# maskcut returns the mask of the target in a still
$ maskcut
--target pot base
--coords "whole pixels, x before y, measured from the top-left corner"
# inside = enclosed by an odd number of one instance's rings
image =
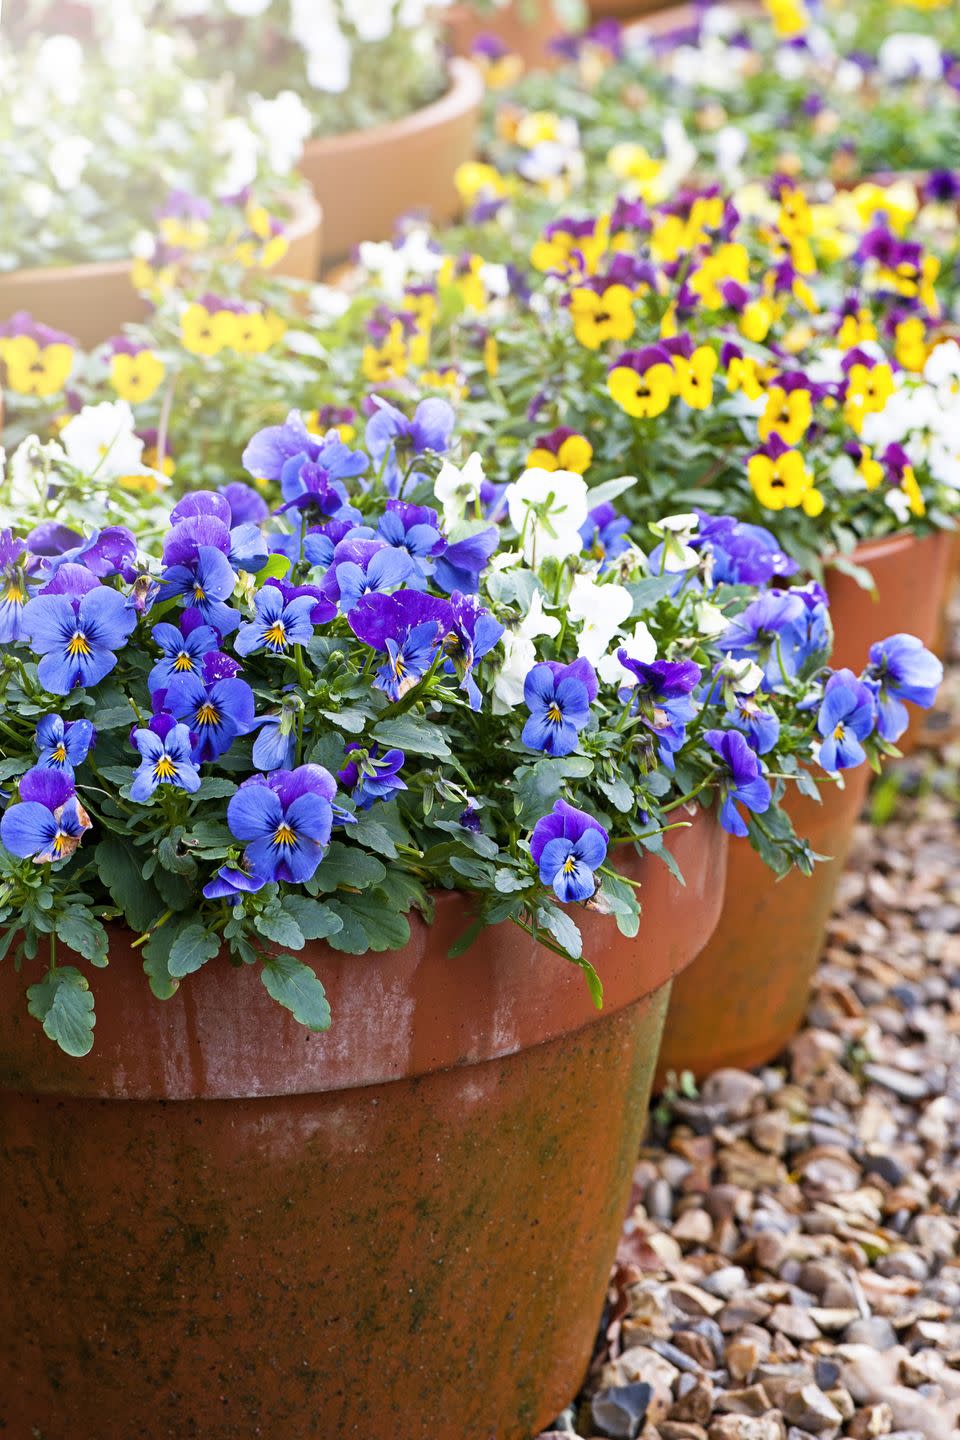
[[[8,1198],[5,1247],[12,1262],[0,1294],[0,1434],[60,1440],[229,1440],[263,1434],[396,1440],[527,1440],[564,1408],[586,1373],[627,1198],[669,992],[668,986],[600,1023],[507,1058],[371,1088],[243,1101],[181,1102],[82,1101],[10,1094],[0,1097],[0,1186]]]

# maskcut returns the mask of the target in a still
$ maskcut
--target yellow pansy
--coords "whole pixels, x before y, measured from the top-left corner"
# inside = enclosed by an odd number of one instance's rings
[[[791,242],[809,237],[813,231],[813,216],[804,192],[798,188],[787,185],[781,185],[779,193],[780,203],[777,218],[777,225],[784,237]]]
[[[146,260],[137,258],[132,262],[130,275],[132,285],[138,292],[150,294],[159,294],[173,287],[177,278],[177,268],[174,263],[156,268]]]
[[[393,321],[388,334],[381,345],[368,344],[364,346],[361,361],[361,372],[366,380],[374,384],[382,384],[389,380],[402,377],[407,371],[409,364],[408,353],[401,321]]]
[[[609,340],[627,341],[633,335],[635,327],[632,292],[623,284],[615,284],[605,288],[602,293],[583,287],[572,290],[570,308],[575,338],[586,348],[596,350]]]
[[[750,455],[748,462],[748,479],[756,497],[764,507],[775,511],[802,506],[805,498],[814,488],[813,481],[800,452],[794,449],[788,449],[777,456],[761,453]]]
[[[860,307],[856,313],[845,315],[837,335],[838,346],[845,349],[852,349],[864,343],[876,341],[878,333],[871,310]]]
[[[676,374],[671,364],[658,361],[642,372],[629,364],[615,366],[608,374],[608,390],[615,402],[629,415],[635,418],[651,418],[663,413],[668,407],[675,393]]]
[[[878,488],[883,483],[884,477],[883,465],[873,457],[870,447],[862,446],[858,469],[866,489],[872,491]]]
[[[558,137],[560,121],[560,117],[552,111],[532,111],[524,115],[517,124],[515,138],[517,144],[528,149],[545,142],[555,141]]]
[[[726,377],[728,390],[732,393],[741,391],[751,400],[756,401],[764,394],[764,388],[758,363],[752,356],[733,356],[728,363]]]
[[[181,343],[189,353],[210,357],[219,354],[224,348],[233,347],[235,341],[237,316],[233,312],[226,310],[211,311],[197,301],[187,306],[181,317]]]
[[[713,399],[713,378],[719,364],[716,353],[710,346],[701,346],[695,349],[689,360],[681,356],[675,358],[677,394],[691,409],[703,410],[709,407]]]
[[[902,237],[915,217],[919,208],[916,192],[911,182],[903,181],[885,187],[874,182],[865,182],[855,187],[851,193],[851,200],[861,226],[865,228],[875,223],[878,216],[885,217],[894,233]]]
[[[803,35],[809,27],[810,17],[802,0],[765,0],[765,5],[773,23],[776,34],[783,39],[793,39]]]
[[[872,366],[857,363],[851,366],[847,376],[847,390],[844,407],[844,418],[858,435],[862,428],[864,418],[867,414],[880,413],[885,407],[894,389],[894,380],[890,366],[882,363]]]
[[[618,180],[631,182],[633,190],[648,203],[653,204],[663,199],[666,192],[663,177],[664,163],[652,157],[642,144],[626,141],[613,145],[607,155],[607,166]]]
[[[156,392],[165,377],[166,369],[162,360],[152,350],[144,349],[135,354],[117,353],[112,356],[110,364],[110,380],[118,396],[134,405],[148,401]]]
[[[509,189],[508,182],[494,166],[476,161],[467,161],[458,166],[455,172],[454,179],[458,194],[464,206],[469,207],[482,195],[506,196]]]
[[[812,421],[813,415],[810,391],[799,387],[788,392],[776,384],[768,391],[766,407],[758,422],[758,433],[765,443],[775,432],[786,445],[796,445],[804,436]]]
[[[593,447],[586,437],[576,432],[565,433],[561,431],[545,439],[528,453],[526,464],[527,468],[538,468],[550,471],[559,470],[580,474],[585,474],[593,459]],[[550,446],[550,442],[563,433],[563,437],[558,444]]]
[[[499,374],[500,363],[499,358],[499,347],[496,335],[488,334],[484,340],[483,351],[484,367],[489,378],[496,379]]]
[[[895,355],[898,362],[905,370],[915,373],[921,373],[928,357],[928,348],[925,321],[916,315],[897,323],[895,330]]]
[[[163,240],[172,248],[193,251],[202,250],[209,238],[209,227],[205,221],[199,218],[183,219],[173,216],[164,216],[159,219],[158,230]]]
[[[725,281],[732,281],[745,288],[749,283],[749,256],[745,247],[738,243],[727,243],[719,246],[715,252],[706,256],[698,267],[689,278],[690,289],[699,296],[708,309],[719,309],[725,304],[721,287]]]
[[[908,465],[903,468],[900,479],[900,487],[907,496],[911,513],[917,517],[923,517],[927,511],[921,490],[912,466]]]
[[[441,287],[454,289],[461,297],[466,305],[480,313],[487,308],[487,292],[483,277],[483,272],[486,262],[482,256],[476,254],[463,257],[445,256],[438,274],[438,283]]]
[[[232,346],[241,353],[248,354],[264,353],[272,344],[271,328],[265,315],[257,311],[237,314],[235,318],[235,331]]]
[[[461,373],[454,367],[448,367],[442,371],[434,369],[423,370],[420,376],[420,382],[425,388],[443,390],[454,400],[462,399],[466,394],[468,388]]]
[[[762,297],[748,302],[744,307],[738,319],[738,329],[744,337],[758,344],[765,340],[772,325],[780,315],[783,307],[768,297]]]
[[[23,335],[0,338],[0,356],[6,368],[6,382],[10,389],[19,394],[47,397],[63,389],[72,370],[74,355],[73,347],[64,342],[55,342],[41,347],[33,336]]]

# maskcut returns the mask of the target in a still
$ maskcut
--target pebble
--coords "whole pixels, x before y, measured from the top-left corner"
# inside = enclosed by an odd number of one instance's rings
[[[601,1391],[593,1397],[591,1404],[591,1418],[598,1433],[613,1440],[635,1440],[646,1417],[653,1393],[649,1384],[632,1383],[627,1385]]]

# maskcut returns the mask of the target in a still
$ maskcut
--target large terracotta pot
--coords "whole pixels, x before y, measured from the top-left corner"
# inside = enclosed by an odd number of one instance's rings
[[[541,66],[556,59],[550,48],[552,42],[563,36],[566,31],[553,0],[534,0],[532,7],[528,0],[512,0],[505,7],[489,12],[479,12],[475,6],[468,3],[454,5],[444,16],[453,50],[457,54],[469,57],[479,36],[494,36],[501,41],[510,54],[519,56],[527,67]]]
[[[624,23],[641,18],[645,30],[649,18],[660,27],[661,20],[667,21],[661,27],[664,32],[691,23],[698,9],[692,5],[670,5],[667,0],[588,0],[591,21],[596,22],[603,19],[614,18]]]
[[[146,301],[132,286],[129,260],[56,267],[44,267],[0,273],[0,325],[18,311],[28,311],[34,318],[74,337],[88,349],[119,333],[126,323],[143,320],[149,311]],[[319,268],[322,242],[322,213],[308,191],[297,196],[292,220],[288,228],[289,248],[275,268],[276,273],[310,281],[315,278]]]
[[[233,1440],[254,1435],[339,1440],[526,1440],[565,1406],[585,1374],[625,1209],[671,981],[708,939],[722,901],[726,841],[711,813],[670,842],[688,883],[683,890],[657,860],[635,861],[644,909],[639,939],[625,942],[609,917],[579,911],[586,951],[604,979],[607,1003],[597,1013],[578,969],[507,924],[487,933],[460,959],[446,957],[468,919],[461,895],[441,895],[432,928],[414,919],[411,942],[402,951],[356,958],[314,944],[307,954],[326,986],[335,1021],[328,1033],[311,1036],[268,999],[254,970],[212,960],[163,1005],[152,999],[129,943],[117,937],[108,973],[89,971],[97,999],[96,1044],[82,1062],[60,1055],[26,1014],[22,991],[34,977],[0,965],[0,1192],[5,1198],[0,1287],[0,1433],[60,1440]]]
[[[313,140],[306,145],[300,167],[323,208],[325,220],[325,254],[331,261],[345,258],[360,241],[390,238],[398,219],[407,212],[422,211],[434,222],[450,221],[458,211],[459,201],[453,177],[458,166],[473,156],[476,131],[485,87],[478,69],[462,59],[451,60],[451,87],[441,99],[396,122],[361,131]]]
[[[810,878],[795,871],[778,882],[745,840],[732,844],[723,912],[711,942],[674,986],[656,1082],[662,1085],[669,1072],[691,1071],[698,1077],[724,1065],[749,1066],[767,1062],[780,1051],[801,1023],[838,884],[872,772],[863,767],[846,775],[845,788],[822,786],[822,804],[797,796],[789,805],[796,832],[809,840],[816,853],[832,858],[819,864]],[[934,644],[945,599],[953,536],[943,532],[919,539],[907,533],[860,546],[852,557],[875,578],[876,593],[863,589],[850,576],[829,568],[826,581],[835,633],[833,665],[860,671],[867,662],[871,643],[899,630],[914,633],[928,646]],[[909,749],[909,733],[900,740],[900,749]]]

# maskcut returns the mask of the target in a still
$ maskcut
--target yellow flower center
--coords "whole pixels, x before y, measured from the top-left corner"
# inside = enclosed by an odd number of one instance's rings
[[[24,590],[17,580],[11,580],[8,584],[4,597],[6,601],[15,604],[23,604],[26,598]]]
[[[174,660],[173,669],[176,672],[192,671],[194,668],[192,657],[185,651],[181,651]]]
[[[558,724],[562,722],[563,716],[560,708],[555,702],[548,707],[547,715],[548,720]]]
[[[266,628],[264,632],[264,642],[272,648],[277,649],[286,648],[287,642],[286,632],[284,623],[278,619]]]
[[[196,713],[196,721],[199,726],[215,725],[219,723],[219,713],[215,707],[211,702],[206,701],[199,706]]]
[[[840,741],[844,738],[845,728],[843,722],[838,722],[833,733],[833,738],[838,741]]]
[[[155,763],[154,768],[154,777],[159,782],[168,781],[174,778],[176,774],[176,767],[173,761],[168,755],[164,754],[159,757]]]
[[[64,743],[59,743],[54,749],[52,753],[52,759],[58,763],[64,763],[68,757]]]
[[[563,873],[570,874],[575,870],[576,864],[576,859],[574,855],[569,855],[562,865]]]
[[[194,601],[198,604],[205,600],[205,591],[198,581],[194,586],[193,593]]]
[[[69,853],[72,847],[73,837],[58,829],[53,842],[52,848],[54,855],[61,856]]]
[[[292,828],[285,822],[281,822],[277,829],[273,838],[273,842],[275,846],[293,846],[296,842],[296,835]]]
[[[67,653],[70,658],[76,658],[82,656],[88,656],[91,652],[91,647],[85,636],[82,632],[77,631],[70,638],[67,645]]]

